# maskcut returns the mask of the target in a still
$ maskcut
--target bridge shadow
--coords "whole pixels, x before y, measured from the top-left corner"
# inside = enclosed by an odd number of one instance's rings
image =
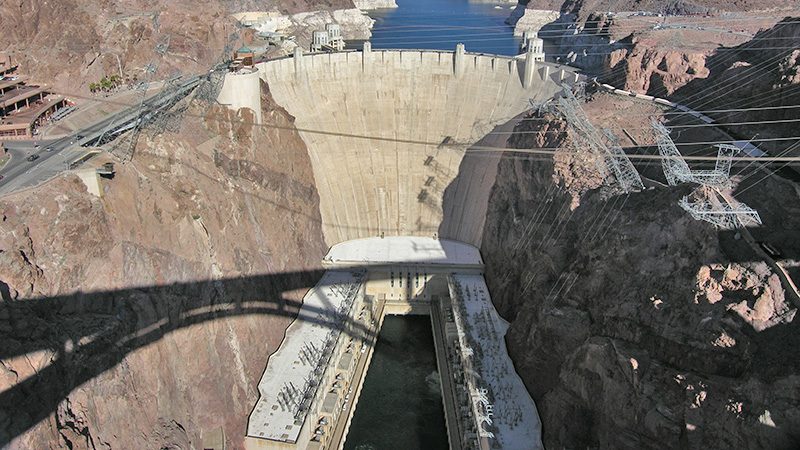
[[[355,333],[371,333],[360,322],[350,320],[349,327],[330,310],[307,306],[301,311],[301,301],[290,298],[290,291],[312,288],[322,277],[324,270],[308,270],[265,275],[92,292],[77,292],[73,294],[20,300],[11,300],[8,286],[0,280],[0,343],[0,359],[5,360],[43,351],[53,355],[48,366],[0,393],[0,449],[57,410],[59,404],[75,389],[117,365],[135,350],[156,342],[171,332],[194,325],[230,317],[255,315],[295,318]]]

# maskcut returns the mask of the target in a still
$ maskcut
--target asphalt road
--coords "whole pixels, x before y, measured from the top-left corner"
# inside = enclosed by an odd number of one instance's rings
[[[54,141],[39,141],[40,148],[35,149],[33,142],[28,141],[22,142],[7,142],[3,144],[11,157],[7,164],[0,170],[0,175],[4,176],[0,183],[0,195],[4,195],[14,191],[38,184],[58,174],[59,171],[65,170],[69,155],[73,150],[68,150],[70,139],[62,139]],[[27,161],[27,157],[34,154],[40,155],[36,161]],[[49,147],[53,148],[51,152],[44,151]]]
[[[104,119],[71,135],[58,139],[37,141],[40,147],[36,149],[33,141],[8,141],[3,144],[11,156],[11,160],[0,170],[0,196],[40,184],[54,177],[63,171],[68,170],[67,165],[86,153],[87,149],[81,146],[96,140],[107,128],[116,128],[137,118],[139,114],[139,105],[135,105],[108,116]],[[179,95],[187,93],[198,83],[200,77],[192,77],[184,82],[180,94],[172,93],[165,97],[157,93],[145,101],[145,108],[150,106],[157,110],[170,95]],[[27,161],[27,157],[34,154],[40,156],[35,161]],[[85,136],[78,141],[78,135]],[[48,147],[53,150],[47,152]]]
[[[76,135],[64,137],[60,139],[37,141],[39,148],[35,148],[32,141],[8,141],[3,144],[11,156],[10,160],[0,171],[3,178],[0,182],[0,195],[5,195],[15,191],[40,184],[68,169],[67,164],[86,153],[86,149],[79,145],[88,139],[76,140]],[[102,131],[110,121],[115,119],[118,115],[114,115],[86,129],[81,130],[80,134],[88,136]],[[26,158],[31,155],[39,155],[38,159],[29,162]],[[53,151],[46,151],[49,147]]]

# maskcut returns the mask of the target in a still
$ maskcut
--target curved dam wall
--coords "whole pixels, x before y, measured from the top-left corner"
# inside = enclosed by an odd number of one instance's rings
[[[480,245],[489,191],[494,182],[497,163],[489,158],[484,166],[477,158],[471,165],[471,174],[454,184],[468,147],[482,139],[481,145],[505,146],[506,134],[485,136],[496,127],[510,129],[507,122],[528,109],[531,101],[544,101],[560,90],[562,82],[572,82],[577,78],[571,68],[530,60],[530,65],[510,57],[464,53],[461,46],[456,52],[392,50],[372,51],[367,44],[363,52],[344,52],[303,55],[299,50],[294,56],[257,64],[260,76],[266,81],[275,100],[296,118],[296,125],[310,152],[316,184],[319,192],[324,235],[328,245],[358,238],[399,235],[435,236]]]

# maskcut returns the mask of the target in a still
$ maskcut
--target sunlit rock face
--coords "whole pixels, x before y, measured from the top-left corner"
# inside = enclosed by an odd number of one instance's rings
[[[307,288],[318,281],[321,258],[325,253],[320,224],[318,200],[306,147],[292,127],[292,118],[264,93],[261,100],[263,120],[285,127],[279,130],[256,127],[252,110],[230,111],[220,106],[193,105],[180,131],[152,140],[143,132],[133,162],[122,164],[108,155],[99,156],[89,164],[117,161],[115,178],[101,180],[102,198],[92,195],[75,175],[65,175],[35,189],[0,200],[0,296],[0,444],[15,449],[66,448],[202,448],[203,438],[222,429],[230,448],[241,448],[248,414],[259,396],[256,387],[269,354],[276,349]]]

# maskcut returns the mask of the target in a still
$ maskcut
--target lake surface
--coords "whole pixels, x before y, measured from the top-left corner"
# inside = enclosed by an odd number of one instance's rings
[[[448,442],[441,393],[441,384],[437,368],[430,316],[387,316],[384,321],[345,443],[345,450],[402,450],[413,449],[448,450]]]
[[[504,23],[514,8],[515,3],[499,2],[495,3],[471,2],[464,0],[397,0],[398,8],[372,11],[368,13],[376,20],[371,41],[373,48],[430,49],[453,50],[458,42],[464,43],[468,52],[490,53],[504,55],[514,55],[519,54],[521,39],[513,37],[513,27]]]

